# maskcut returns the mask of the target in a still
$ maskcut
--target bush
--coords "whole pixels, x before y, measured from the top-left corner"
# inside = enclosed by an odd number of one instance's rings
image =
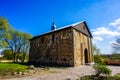
[[[119,73],[115,75],[114,74],[114,79],[120,80],[120,73]]]
[[[103,57],[100,55],[94,55],[94,59],[95,63],[101,64],[105,64],[103,60]]]
[[[104,65],[98,64],[94,64],[94,66],[93,66],[96,72],[96,76],[100,76],[100,74],[110,75],[111,74],[111,70]]]
[[[13,55],[11,50],[3,50],[2,53],[4,55],[3,58],[8,60],[12,60],[13,59]]]
[[[88,76],[83,76],[83,78],[82,76],[80,80],[120,80],[120,77],[110,76],[100,76],[96,77]]]

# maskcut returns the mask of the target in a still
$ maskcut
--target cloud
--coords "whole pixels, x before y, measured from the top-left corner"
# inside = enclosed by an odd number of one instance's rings
[[[101,37],[94,37],[94,40],[101,41],[103,41],[103,38]]]
[[[103,41],[103,38],[101,37],[96,37],[98,36],[95,37],[94,35],[93,39],[93,43],[95,43],[97,41]]]
[[[115,38],[118,36],[120,36],[120,18],[117,19],[110,23],[107,23],[109,24],[105,26],[107,27],[100,27],[92,29],[91,29],[93,36],[93,44],[96,44],[102,51],[103,49],[103,53],[106,49],[106,48],[110,50],[112,50],[112,45],[116,43]]]
[[[93,43],[103,42],[107,40],[110,40],[110,41],[108,41],[108,44],[112,44],[112,43],[115,43],[113,42],[113,39],[115,39],[115,37],[120,36],[120,31],[119,30],[120,30],[120,18],[117,19],[107,25],[107,27],[98,27],[99,28],[91,29],[93,35]],[[113,28],[111,29],[111,28],[109,25],[113,26]],[[111,40],[112,40],[112,41]],[[111,41],[111,42],[110,42]],[[107,43],[106,43],[107,44]]]
[[[93,39],[93,43],[95,43],[99,41],[100,42],[106,40],[106,39],[109,40],[113,38],[113,39],[118,36],[120,35],[120,32],[115,30],[111,30],[110,28],[102,27],[98,27],[100,28],[92,29]]]
[[[113,31],[108,28],[103,27],[99,27],[101,28],[98,28],[93,31],[93,36],[98,36],[107,37],[111,37],[120,35],[120,33],[116,31]]]
[[[120,18],[119,18],[114,21],[108,24],[110,25],[119,29],[120,29]]]

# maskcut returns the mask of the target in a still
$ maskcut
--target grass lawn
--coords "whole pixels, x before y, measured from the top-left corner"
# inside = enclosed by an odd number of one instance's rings
[[[7,62],[9,63],[2,63],[4,62],[0,63],[0,75],[7,75],[9,72],[9,74],[13,74],[14,72],[18,72],[26,70],[28,66],[26,65],[25,65],[14,63]]]

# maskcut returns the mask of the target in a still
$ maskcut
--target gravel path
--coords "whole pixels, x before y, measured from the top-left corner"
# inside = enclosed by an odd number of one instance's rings
[[[85,75],[89,75],[94,74],[95,71],[94,70],[91,66],[77,66],[79,67],[74,67],[67,69],[66,70],[59,73],[54,73],[48,74],[41,76],[30,76],[21,78],[7,79],[8,80],[65,80],[71,78],[69,79],[74,80],[81,76]],[[108,69],[109,67],[112,71],[112,75],[115,75],[116,73],[120,73],[120,66],[108,66]]]

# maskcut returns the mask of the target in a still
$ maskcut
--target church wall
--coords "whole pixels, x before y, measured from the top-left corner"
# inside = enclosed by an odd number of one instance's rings
[[[40,65],[42,64],[49,65],[54,65],[69,66],[74,66],[74,59],[72,40],[72,33],[71,28],[67,28],[59,31],[54,32],[44,35],[41,36],[37,38],[30,41],[30,46],[31,44],[30,51],[30,57],[29,62],[34,63],[36,63]]]
[[[87,59],[88,57],[88,62],[92,62],[93,55],[92,57],[92,51],[91,46],[92,48],[91,42],[91,38],[78,31],[75,29],[73,29],[74,39],[74,65],[77,66],[84,65],[85,63],[85,49],[87,49],[87,54],[88,52]]]

